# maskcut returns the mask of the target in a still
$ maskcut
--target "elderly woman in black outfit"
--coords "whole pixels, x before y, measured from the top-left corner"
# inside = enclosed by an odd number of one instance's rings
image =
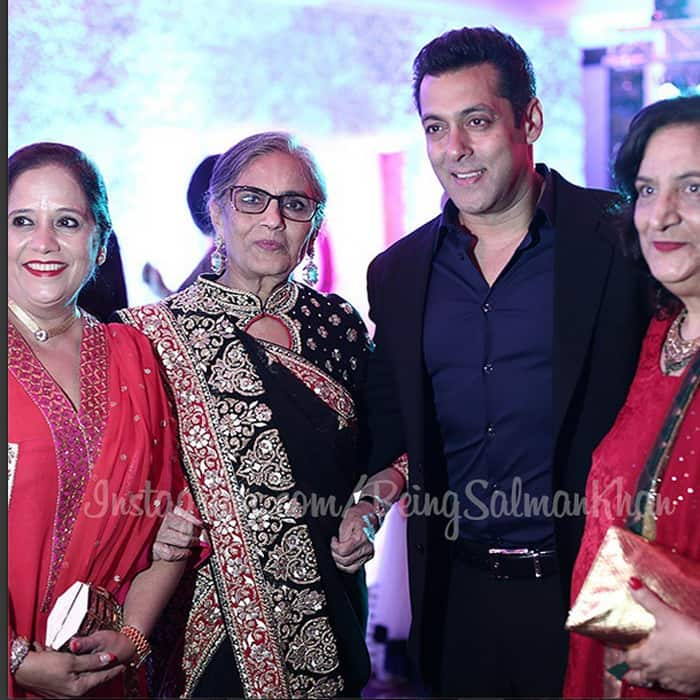
[[[183,640],[170,659],[160,692],[202,696],[290,697],[358,696],[369,675],[369,661],[364,642],[366,595],[363,573],[345,573],[333,563],[331,541],[338,529],[340,517],[362,472],[357,443],[360,395],[369,343],[363,322],[353,308],[337,295],[324,295],[290,278],[293,271],[307,255],[304,273],[313,282],[312,246],[322,221],[326,199],[325,185],[310,153],[285,132],[253,134],[218,158],[210,181],[209,210],[215,233],[212,273],[203,275],[190,287],[156,304],[120,312],[124,320],[141,329],[153,342],[176,404],[184,465],[194,498],[206,525],[214,554],[197,574]],[[371,552],[359,512],[355,532],[358,546]],[[173,648],[172,631],[163,634]]]

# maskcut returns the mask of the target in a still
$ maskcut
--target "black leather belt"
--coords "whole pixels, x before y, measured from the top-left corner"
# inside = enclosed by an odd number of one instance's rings
[[[552,575],[558,572],[558,559],[555,549],[541,550],[528,548],[506,549],[474,543],[462,539],[458,539],[452,543],[451,551],[453,559],[469,566],[490,572],[497,579],[516,579],[541,578]]]

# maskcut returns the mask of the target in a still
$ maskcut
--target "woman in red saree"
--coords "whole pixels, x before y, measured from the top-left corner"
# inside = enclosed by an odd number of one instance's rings
[[[76,308],[77,294],[102,260],[111,227],[104,184],[98,171],[80,151],[61,144],[39,143],[22,148],[9,158],[8,201],[8,597],[9,697],[119,696],[142,693],[142,672],[135,672],[149,651],[148,635],[181,575],[184,563],[151,560],[151,547],[164,510],[185,491],[178,459],[173,420],[149,342],[133,329],[118,324],[104,325]],[[102,630],[70,642],[70,652],[45,648],[47,618],[58,597],[77,581],[105,588],[123,607],[123,623],[119,631]]]
[[[657,288],[659,312],[650,325],[631,390],[613,428],[595,452],[587,486],[588,517],[572,580],[572,604],[576,599],[609,525],[624,525],[628,510],[626,498],[635,496],[638,480],[685,376],[700,351],[700,96],[659,102],[646,108],[635,117],[615,163],[616,178],[634,211],[628,234],[633,253],[644,259]],[[645,571],[639,571],[629,582],[633,597],[655,616],[655,626],[649,636],[627,651],[612,650],[597,640],[572,633],[564,695],[568,697],[662,697],[700,694],[700,621],[665,604],[644,586]],[[696,392],[685,409],[658,492],[655,542],[689,559],[700,562],[700,392]],[[624,663],[628,669],[620,681],[605,669]]]

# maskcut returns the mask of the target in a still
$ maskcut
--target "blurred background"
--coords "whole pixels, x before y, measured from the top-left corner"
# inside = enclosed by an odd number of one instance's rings
[[[325,240],[321,248],[322,287],[344,295],[366,317],[365,271],[368,262],[389,244],[439,212],[442,193],[425,156],[422,131],[411,99],[411,63],[420,46],[446,30],[467,25],[493,25],[513,35],[532,58],[545,115],[545,129],[534,154],[576,183],[609,187],[609,161],[633,114],[644,105],[661,98],[700,90],[700,0],[136,0],[9,0],[9,152],[39,139],[65,142],[83,149],[97,162],[107,182],[114,225],[120,243],[129,304],[145,303],[158,298],[141,276],[146,262],[159,269],[165,286],[175,290],[209,248],[210,241],[198,231],[189,214],[186,193],[192,172],[205,156],[221,152],[246,135],[268,129],[292,130],[315,153],[327,178],[330,195]],[[382,683],[410,677],[401,648],[409,625],[401,516],[395,508],[381,535],[393,541],[368,570],[373,606],[370,634],[377,684],[368,694],[382,695]]]
[[[185,192],[193,170],[206,155],[222,152],[242,137],[256,131],[281,128],[294,132],[316,153],[329,183],[327,235],[334,270],[329,283],[366,315],[365,271],[368,261],[386,245],[439,212],[441,190],[425,157],[422,131],[411,101],[411,63],[419,48],[433,37],[455,26],[492,24],[514,35],[532,58],[545,111],[545,130],[534,154],[577,183],[607,186],[610,155],[632,115],[647,102],[682,91],[697,90],[700,79],[700,0],[279,0],[9,0],[9,150],[40,140],[57,140],[81,147],[97,162],[107,181],[115,227],[120,241],[130,304],[144,303],[156,297],[140,277],[146,261],[159,269],[168,288],[177,288],[210,245],[189,217]]]

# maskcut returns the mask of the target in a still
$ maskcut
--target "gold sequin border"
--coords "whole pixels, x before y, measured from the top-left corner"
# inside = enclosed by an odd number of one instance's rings
[[[320,370],[317,366],[284,348],[275,344],[266,342],[264,346],[269,357],[283,365],[301,381],[330,408],[348,423],[354,421],[356,417],[354,401],[347,389],[328,375]]]
[[[214,526],[210,532],[215,553],[212,569],[226,626],[229,632],[246,694],[253,697],[307,697],[337,695],[344,686],[342,676],[332,674],[339,670],[336,639],[325,612],[326,603],[318,575],[316,559],[305,524],[295,524],[294,503],[284,496],[280,500],[256,491],[251,484],[242,484],[234,468],[232,450],[225,450],[220,436],[213,429],[219,403],[208,387],[206,378],[201,374],[206,366],[187,342],[190,333],[197,331],[201,312],[173,316],[163,304],[130,311],[131,321],[140,313],[144,325],[137,324],[153,341],[177,398],[179,428],[185,456],[183,460],[191,482],[191,487],[203,517]],[[229,391],[256,404],[264,390],[241,342],[228,336],[224,353],[231,372]],[[319,603],[309,608],[305,614],[311,617],[295,633],[279,616],[282,611],[271,601],[291,583],[297,586],[300,604],[306,594],[317,595]],[[272,557],[283,553],[279,546],[270,550],[250,519],[252,507],[257,514],[264,510],[263,520],[271,519],[271,534],[283,542],[296,531],[300,538],[300,546],[278,571]],[[238,367],[249,378],[244,388],[235,379]],[[256,426],[260,438],[271,421],[269,416]],[[299,636],[312,630],[314,635],[303,642]],[[248,450],[242,451],[242,460],[258,440],[251,440]],[[321,667],[315,664],[322,657],[327,660]],[[281,445],[283,462],[288,459]],[[293,634],[282,634],[283,627]]]
[[[186,625],[184,651],[182,666],[185,677],[185,683],[183,697],[189,697],[199,682],[207,666],[226,637],[226,628],[220,612],[220,607],[214,583],[210,572],[209,565],[205,565],[198,573],[194,598]]]
[[[282,697],[290,695],[285,681],[283,661],[271,633],[270,616],[257,582],[262,578],[261,572],[255,569],[239,516],[234,485],[218,445],[205,441],[194,445],[187,435],[193,430],[204,435],[217,435],[211,421],[212,409],[202,391],[205,380],[199,375],[185,343],[181,341],[172,316],[164,305],[156,304],[118,312],[123,319],[140,330],[151,339],[160,358],[171,389],[176,398],[178,430],[182,447],[182,460],[194,499],[204,520],[211,525],[210,538],[214,554],[209,561],[217,588],[223,593],[219,597],[220,608],[229,634],[246,697]],[[206,469],[217,486],[204,490],[201,483]],[[238,562],[236,571],[224,572],[224,564]]]

